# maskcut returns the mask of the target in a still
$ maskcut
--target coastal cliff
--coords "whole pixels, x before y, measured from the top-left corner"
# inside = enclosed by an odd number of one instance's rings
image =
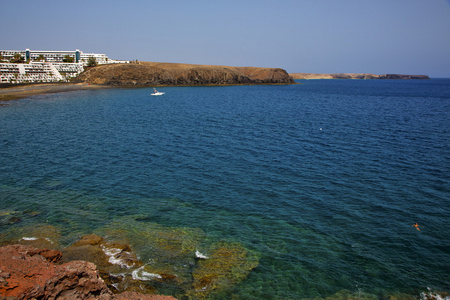
[[[337,73],[329,74],[307,73],[289,73],[290,76],[295,79],[430,79],[428,75],[414,75],[392,74],[385,74],[379,75],[367,73]]]
[[[115,86],[147,86],[170,85],[223,85],[246,84],[290,84],[295,83],[294,81],[285,70],[278,68],[236,67],[222,66],[200,65],[170,63],[138,62],[140,63],[122,64],[115,64],[103,65],[88,69],[78,77],[78,80],[91,84],[95,84]]]

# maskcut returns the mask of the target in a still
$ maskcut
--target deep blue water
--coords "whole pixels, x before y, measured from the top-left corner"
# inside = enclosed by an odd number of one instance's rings
[[[14,211],[40,211],[39,215],[16,224],[0,226],[0,234],[16,227],[45,223],[57,227],[62,233],[62,243],[70,244],[79,235],[94,232],[117,220],[127,226],[127,216],[142,215],[152,222],[171,227],[200,228],[206,235],[207,243],[222,241],[237,242],[259,257],[259,266],[222,298],[227,299],[233,294],[245,299],[298,299],[330,296],[344,289],[384,296],[397,293],[417,294],[428,289],[450,292],[450,79],[426,80],[309,80],[300,85],[211,87],[173,87],[161,88],[166,94],[160,97],[149,97],[150,89],[112,89],[43,95],[12,102],[0,107],[0,214]],[[147,257],[145,247],[135,246],[141,257]],[[421,225],[421,232],[411,226],[416,222]]]

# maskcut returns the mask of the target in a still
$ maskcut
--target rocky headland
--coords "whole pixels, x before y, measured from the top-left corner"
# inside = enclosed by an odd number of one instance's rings
[[[88,69],[79,76],[78,80],[86,83],[93,84],[115,86],[159,86],[163,85],[178,86],[217,85],[258,84],[291,84],[296,83],[284,69],[276,68],[239,67],[169,63],[141,62],[128,64],[113,64],[103,65]]]
[[[334,73],[330,74],[312,73],[289,73],[290,76],[295,79],[430,79],[428,75],[414,75],[392,74],[385,74],[379,75],[367,73]]]
[[[40,94],[80,90],[85,90],[114,87],[143,87],[166,86],[185,86],[230,85],[275,84],[295,84],[294,80],[284,69],[276,68],[241,67],[206,65],[182,64],[176,63],[138,62],[139,63],[101,65],[89,68],[82,73],[70,83],[20,84],[0,84],[0,106],[2,101],[13,100]]]

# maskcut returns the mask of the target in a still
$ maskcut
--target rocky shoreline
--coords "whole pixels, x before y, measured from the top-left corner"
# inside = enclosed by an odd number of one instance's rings
[[[74,260],[66,262],[63,258],[67,252],[63,251],[38,248],[28,245],[14,244],[0,247],[0,300],[9,300],[39,299],[84,300],[177,300],[173,296],[157,295],[147,291],[142,293],[142,284],[138,284],[134,275],[125,282],[123,274],[104,274],[104,266],[98,266],[92,262],[81,260]],[[127,245],[110,244],[108,250],[116,249],[113,254],[107,250],[102,252],[112,254],[109,258],[110,265],[114,258],[126,265],[121,267],[131,266],[136,267],[140,262]],[[100,236],[90,235],[82,238],[70,251],[79,252],[75,255],[81,256],[92,254],[93,248],[105,242]],[[389,299],[396,300],[402,299],[409,300],[417,299],[430,300],[450,299],[450,294],[446,292],[435,292],[430,289],[426,292],[421,292],[420,297],[404,294],[389,295]],[[209,293],[200,287],[210,284],[212,288],[217,288],[217,281],[211,284],[211,278],[206,276],[199,281],[200,286],[194,285],[195,293],[182,296],[183,299],[209,299]],[[347,290],[341,290],[332,296],[324,299],[375,299],[373,295],[359,292],[355,294]],[[165,278],[154,276],[154,274],[142,272],[141,276],[147,276],[146,280],[165,281],[173,281],[177,278],[169,277]],[[114,287],[121,284],[128,290],[119,292]],[[207,264],[208,268],[214,268],[214,264]],[[207,257],[201,258],[207,260]]]
[[[190,228],[165,227],[149,221],[141,216],[131,216],[112,223],[103,229],[103,235],[89,234],[79,237],[71,237],[69,243],[60,244],[63,239],[59,229],[49,224],[37,224],[30,227],[17,227],[23,217],[36,215],[32,212],[0,212],[0,224],[11,229],[0,233],[0,300],[7,299],[126,299],[161,300],[188,299],[208,299],[213,296],[225,292],[247,278],[248,274],[259,265],[259,258],[238,243],[221,241],[217,241],[211,244],[204,244],[205,234],[200,229]],[[123,229],[124,221],[128,229]]]
[[[0,106],[2,101],[13,100],[40,94],[64,92],[80,90],[87,90],[117,87],[144,87],[167,86],[214,86],[268,84],[295,84],[294,79],[431,79],[426,75],[414,75],[388,74],[378,75],[366,73],[344,73],[326,74],[304,73],[288,73],[284,70],[279,68],[239,67],[171,63],[137,62],[139,63],[102,65],[88,69],[71,83],[48,83],[16,85],[0,85]]]
[[[138,292],[130,291],[115,294],[110,290],[105,282],[100,276],[96,266],[92,262],[78,260],[62,263],[62,254],[59,250],[40,249],[27,245],[16,244],[5,246],[0,248],[0,298],[6,297],[7,300],[24,299],[75,299],[130,300],[138,299],[145,300],[177,300],[171,296],[149,295],[143,294]]]
[[[214,86],[237,85],[270,84],[295,84],[294,80],[285,70],[277,68],[237,67],[167,63],[138,62],[140,63],[102,65],[88,69],[82,73],[71,83],[48,83],[12,85],[0,85],[0,106],[2,101],[18,99],[40,94],[64,92],[80,90],[87,90],[116,87],[146,87],[169,86]]]

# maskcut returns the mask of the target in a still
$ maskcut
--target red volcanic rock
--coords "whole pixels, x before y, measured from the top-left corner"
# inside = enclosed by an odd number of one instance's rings
[[[30,246],[18,245],[11,245],[0,248],[0,296],[15,297],[19,299],[30,299],[34,298],[41,299],[113,299],[114,296],[103,281],[98,275],[95,265],[91,263],[82,261],[74,261],[61,265],[57,265],[51,262],[61,258],[59,251],[45,250],[40,250]]]
[[[31,246],[23,245],[8,245],[0,248],[0,299],[4,297],[8,299],[89,299],[111,300],[118,299],[167,300],[174,300],[175,298],[168,296],[146,295],[133,292],[128,292],[117,295],[115,295],[110,291],[105,283],[99,276],[96,266],[92,263],[84,261],[73,261],[58,265],[54,263],[61,260],[61,252],[56,250],[38,249]]]
[[[34,250],[30,250],[30,251],[26,253],[31,256],[38,255],[40,255],[48,261],[51,262],[55,263],[60,261],[62,257],[62,256],[61,252],[57,250],[41,249],[36,249]]]

